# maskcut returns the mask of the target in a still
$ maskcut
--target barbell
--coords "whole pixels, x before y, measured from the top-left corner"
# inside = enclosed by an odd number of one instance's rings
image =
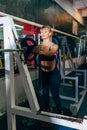
[[[35,42],[34,39],[33,39],[29,37],[25,37],[26,38],[22,38],[20,41],[21,47],[25,50],[24,53],[25,61],[31,62],[31,61],[35,60],[37,54],[36,54],[32,52],[35,46],[37,46],[36,40]]]
[[[25,62],[33,62],[31,61],[35,60],[37,54],[33,53],[32,51],[37,44],[32,38],[26,37],[24,38],[22,38],[19,43],[20,43],[21,49],[19,47],[16,49],[0,49],[0,52],[22,52],[24,54]]]

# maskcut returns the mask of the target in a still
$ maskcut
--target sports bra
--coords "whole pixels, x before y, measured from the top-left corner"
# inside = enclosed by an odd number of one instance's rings
[[[51,56],[49,56],[39,55],[40,61],[53,61],[55,59],[55,55]]]

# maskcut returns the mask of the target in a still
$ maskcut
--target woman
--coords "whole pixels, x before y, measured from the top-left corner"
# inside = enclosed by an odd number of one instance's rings
[[[49,89],[50,89],[52,96],[53,99],[55,104],[59,114],[60,112],[61,114],[61,103],[59,95],[60,79],[60,74],[55,61],[55,54],[57,54],[59,49],[58,41],[57,43],[53,43],[52,40],[52,34],[50,26],[46,25],[44,26],[40,29],[40,30],[42,41],[42,43],[34,48],[33,52],[38,53],[39,55],[39,56],[41,63],[41,77],[43,92],[43,96],[45,104],[45,109],[46,111],[50,111],[49,100]]]

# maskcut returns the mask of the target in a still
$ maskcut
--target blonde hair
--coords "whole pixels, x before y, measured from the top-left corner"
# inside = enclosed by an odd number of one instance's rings
[[[40,30],[45,29],[43,28],[47,28],[50,32],[51,31],[51,27],[48,25],[43,25]]]
[[[50,26],[48,25],[43,25],[40,30],[40,31],[47,28],[51,34],[50,37],[51,42],[52,40],[52,31]]]

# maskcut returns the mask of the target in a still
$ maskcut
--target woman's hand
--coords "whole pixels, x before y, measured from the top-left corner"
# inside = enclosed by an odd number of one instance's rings
[[[46,49],[47,49],[47,47],[42,45],[37,45],[39,46],[35,46],[33,50],[34,53],[38,53],[39,54]]]
[[[36,46],[35,46],[32,52],[37,53],[39,53],[40,49],[40,45]]]

